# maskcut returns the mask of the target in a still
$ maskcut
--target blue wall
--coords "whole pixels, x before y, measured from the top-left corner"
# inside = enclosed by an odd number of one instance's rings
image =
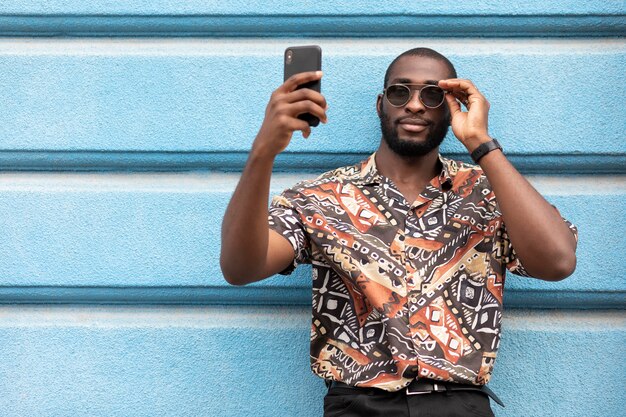
[[[282,81],[282,56],[285,46],[316,43],[324,49],[323,89],[329,103],[329,122],[304,141],[298,134],[277,163],[272,185],[274,192],[327,169],[361,160],[378,145],[379,131],[374,105],[388,62],[400,52],[416,46],[429,46],[451,58],[460,76],[472,79],[491,102],[490,131],[503,145],[509,158],[559,210],[579,227],[578,269],[572,277],[555,284],[508,275],[501,348],[491,385],[508,407],[493,406],[497,416],[618,416],[626,406],[624,359],[626,326],[626,265],[622,253],[626,244],[626,120],[624,72],[626,61],[626,10],[623,2],[579,1],[473,2],[299,2],[133,1],[2,1],[0,10],[0,416],[320,416],[324,385],[309,372],[310,269],[303,268],[291,277],[277,277],[242,288],[226,285],[218,267],[220,221],[261,120],[270,93]],[[451,135],[443,144],[443,153],[468,160],[461,145]]]

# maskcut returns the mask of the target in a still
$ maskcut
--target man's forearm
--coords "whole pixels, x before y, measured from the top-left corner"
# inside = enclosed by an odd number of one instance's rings
[[[500,150],[495,150],[482,157],[479,162],[488,179],[494,191],[504,219],[511,242],[519,258],[528,272],[539,278],[549,280],[558,280],[567,277],[574,271],[576,262],[576,241],[573,235],[558,213],[511,164]]]
[[[238,184],[234,192],[223,219],[221,239],[222,243],[220,261],[225,278],[233,284],[244,283],[240,278],[246,276],[255,276],[265,263],[267,254],[268,242],[268,210],[269,188],[274,158],[251,152]]]
[[[222,244],[220,262],[223,274],[227,281],[233,284],[244,284],[268,277],[285,269],[294,256],[294,252],[290,243],[283,237],[269,229],[268,210],[269,188],[274,158],[283,151],[291,141],[294,131],[301,131],[304,137],[311,135],[311,128],[307,122],[297,117],[304,113],[310,113],[319,118],[322,123],[327,123],[325,99],[319,92],[306,88],[297,87],[322,78],[321,71],[299,73],[292,76],[273,92],[267,106],[264,120],[254,142],[247,162],[239,182],[228,206],[222,225]]]

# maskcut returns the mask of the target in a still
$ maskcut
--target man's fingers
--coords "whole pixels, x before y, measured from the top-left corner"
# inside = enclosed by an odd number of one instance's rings
[[[448,93],[444,96],[448,104],[452,119],[458,113],[462,113],[462,110],[454,95]]]
[[[305,83],[318,80],[322,78],[322,71],[313,71],[311,72],[305,72],[296,74],[287,79],[279,89],[284,92],[290,92],[295,91],[298,86]]]
[[[306,113],[310,113],[319,118],[323,123],[327,123],[327,117],[324,108],[310,100],[306,100],[290,104],[289,113],[295,117]]]
[[[447,93],[451,95],[455,98],[462,103],[467,106],[469,101],[468,99],[468,95],[466,93],[458,91],[451,91]]]
[[[453,93],[462,95],[463,92],[467,95],[471,95],[476,94],[481,95],[479,91],[473,84],[470,80],[460,79],[448,79],[439,81],[438,85],[445,90],[451,91]]]
[[[301,131],[304,138],[308,138],[310,136],[311,132],[311,128],[308,123],[308,122],[298,119],[292,119],[289,124],[289,129],[293,131]]]
[[[326,100],[322,94],[315,91],[307,88],[303,88],[289,93],[285,95],[285,101],[289,103],[294,103],[299,101],[308,100],[312,101],[318,104],[321,108],[326,108],[327,106]]]

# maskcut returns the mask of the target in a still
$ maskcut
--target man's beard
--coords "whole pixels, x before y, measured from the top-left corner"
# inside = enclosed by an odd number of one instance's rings
[[[380,121],[382,134],[383,138],[392,151],[401,156],[406,157],[413,157],[426,155],[441,144],[447,134],[450,124],[446,116],[438,123],[429,124],[429,130],[425,142],[418,142],[399,138],[397,124],[394,125],[385,111],[381,109]]]

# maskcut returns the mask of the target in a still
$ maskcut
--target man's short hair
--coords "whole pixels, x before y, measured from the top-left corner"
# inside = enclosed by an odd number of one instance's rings
[[[457,74],[455,69],[453,65],[445,56],[434,50],[429,48],[422,47],[418,47],[406,51],[401,54],[394,59],[389,65],[385,74],[384,83],[384,88],[386,88],[389,78],[391,70],[396,62],[400,59],[406,56],[414,56],[431,58],[437,60],[442,61],[449,69],[449,78],[457,78]]]

